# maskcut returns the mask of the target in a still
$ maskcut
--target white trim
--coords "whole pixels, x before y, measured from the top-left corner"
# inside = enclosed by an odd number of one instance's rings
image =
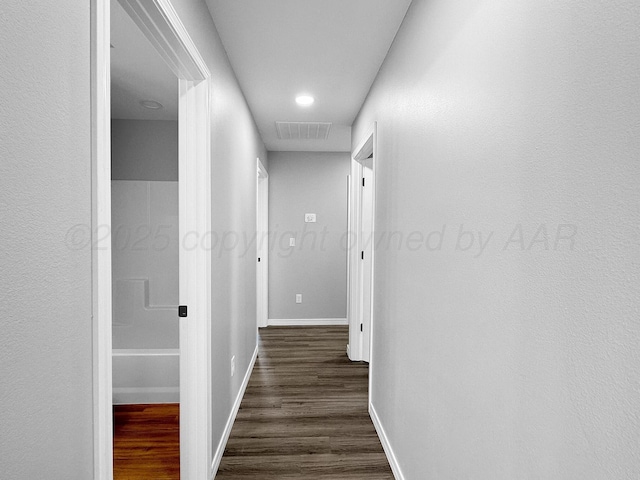
[[[257,158],[257,187],[256,192],[257,220],[256,229],[257,255],[261,260],[260,264],[257,268],[256,287],[257,285],[257,327],[266,327],[268,324],[268,289],[269,247],[268,232],[269,228],[268,223],[269,174],[259,158]]]
[[[395,479],[398,480],[406,480],[402,472],[392,447],[378,415],[373,405],[369,402],[369,412],[371,419],[379,438]]]
[[[356,148],[354,150],[355,154],[353,155],[353,159],[360,162],[368,158],[374,151],[374,136],[376,128],[376,124],[374,121],[374,124],[368,131]]]
[[[359,218],[361,195],[358,195],[359,189],[359,183],[362,176],[362,165],[352,157],[351,162],[351,171],[350,175],[351,183],[349,205],[350,210],[348,216],[349,221],[348,238],[348,264],[349,273],[347,289],[348,297],[347,305],[348,305],[347,317],[349,324],[349,336],[350,354],[349,358],[353,361],[361,361],[360,343],[359,316],[360,311],[359,304],[359,287],[360,269],[359,260],[360,256],[359,251]]]
[[[213,458],[208,478],[212,480],[215,476],[219,467],[229,438],[243,398],[251,376],[258,354],[258,345],[256,345],[253,355],[244,377],[239,391],[229,416],[220,442]]]
[[[92,309],[93,349],[93,392],[94,480],[111,480],[113,476],[112,358],[112,284],[111,245],[108,243],[92,250]],[[91,161],[92,179],[92,233],[98,232],[98,226],[111,225],[111,185],[110,74],[110,0],[91,0],[91,51],[92,157]]]
[[[180,394],[179,387],[113,387],[113,405],[128,405],[151,404],[180,403]]]
[[[363,168],[361,161],[366,159],[373,153],[372,175],[373,185],[373,222],[372,229],[375,233],[375,220],[377,145],[377,125],[375,121],[353,150],[351,165],[351,195],[349,201],[349,210],[348,269],[349,273],[348,282],[348,311],[349,333],[349,358],[353,361],[360,361],[365,360],[370,362],[369,387],[371,387],[371,380],[373,369],[372,361],[374,320],[375,312],[373,308],[375,267],[375,251],[372,251],[371,266],[371,324],[369,330],[369,358],[365,359],[363,355],[363,335],[360,330],[361,308],[361,300],[362,266],[360,260],[361,240],[361,206],[362,202],[360,185],[363,177]]]
[[[373,380],[375,368],[375,362],[373,358],[374,344],[375,316],[374,302],[375,286],[375,267],[376,259],[375,248],[372,248],[370,290],[370,310],[371,314],[369,330],[369,360],[368,397],[369,404],[372,404],[372,400]],[[377,122],[374,122],[370,136],[371,140],[372,170],[372,181],[373,185],[372,200],[372,231],[375,236],[376,224],[376,220],[377,176],[377,162],[379,161],[377,147]]]
[[[352,200],[352,176],[350,173],[347,177],[347,239],[346,260],[347,270],[346,274],[347,288],[347,324],[349,324],[349,318],[351,314],[351,296],[350,292],[352,268],[351,263],[351,256],[350,247],[353,236],[351,230],[352,214],[351,210]],[[346,352],[349,359],[352,359],[350,348],[351,335],[349,333],[347,340]]]
[[[212,456],[211,337],[211,254],[209,249],[199,243],[197,248],[186,248],[185,241],[181,241],[180,255],[180,277],[179,292],[180,304],[188,306],[188,317],[179,319],[180,341],[180,449],[181,479],[204,479],[208,474]],[[210,81],[206,80],[197,84],[189,80],[179,79],[180,98],[179,111],[179,238],[186,239],[195,233],[197,238],[204,239],[211,230],[210,113]]]
[[[262,162],[258,156],[257,158],[257,168],[260,176],[264,177],[268,177],[268,173]]]
[[[186,232],[195,232],[201,238],[210,231],[211,185],[210,93],[211,85],[209,71],[169,0],[118,0],[179,78],[179,170],[180,234],[183,239]],[[180,302],[189,306],[189,319],[180,319],[180,381],[181,409],[180,422],[181,478],[202,479],[208,474],[212,456],[211,361],[211,330],[211,262],[209,249],[199,248],[186,251],[181,241],[180,258]],[[94,479],[112,480],[112,368],[111,255],[110,246],[102,250],[95,250],[93,257],[94,377]],[[92,0],[92,123],[93,143],[92,226],[111,226],[110,129],[110,0]]]
[[[174,8],[169,0],[117,0],[145,35],[178,78],[194,81],[200,81],[210,77],[210,72]]]
[[[327,326],[348,325],[347,318],[305,318],[303,319],[268,319],[268,326]]]
[[[112,349],[112,357],[135,357],[140,356],[144,357],[155,356],[179,356],[180,354],[179,349]]]

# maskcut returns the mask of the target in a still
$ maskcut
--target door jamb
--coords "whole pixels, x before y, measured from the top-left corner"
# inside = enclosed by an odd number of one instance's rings
[[[349,217],[350,221],[348,245],[349,249],[348,305],[349,331],[349,358],[353,361],[363,361],[363,337],[359,327],[362,313],[361,309],[362,267],[360,260],[360,253],[363,242],[361,235],[361,192],[360,183],[363,177],[363,167],[361,162],[373,154],[372,170],[373,188],[373,213],[372,228],[375,232],[375,217],[377,145],[377,125],[376,121],[353,150],[351,164],[351,192]],[[373,357],[374,311],[371,307],[371,319],[369,345],[370,368],[369,377],[371,384],[371,373],[373,369]],[[375,268],[375,249],[372,249],[371,270],[371,300],[373,308],[373,299]],[[369,395],[371,395],[371,385],[369,385]]]
[[[212,478],[211,376],[210,372],[211,262],[209,249],[199,243],[196,248],[185,249],[187,234],[202,240],[210,230],[211,210],[210,72],[169,0],[118,0],[145,35],[153,44],[179,79],[179,131],[180,259],[180,303],[189,306],[189,318],[179,318],[181,358],[181,393],[180,438],[182,478]],[[113,476],[113,457],[111,327],[112,321],[111,246],[93,249],[92,258],[94,370],[94,479],[111,480]],[[111,226],[110,90],[110,2],[116,0],[92,0],[92,231],[95,236],[98,227]]]
[[[111,242],[104,242],[99,248],[94,246],[99,226],[111,226],[111,143],[110,72],[110,0],[93,0],[91,4],[91,52],[92,160],[91,164],[92,178],[92,306],[93,368],[94,480],[111,480],[113,476],[112,361],[112,317]]]
[[[257,158],[257,171],[258,175],[257,182],[257,205],[258,209],[257,214],[257,226],[256,237],[257,253],[261,260],[261,270],[258,270],[257,285],[257,291],[261,293],[260,298],[257,299],[258,304],[257,309],[258,316],[257,323],[258,328],[268,326],[268,267],[269,263],[268,218],[268,204],[269,176],[267,171],[259,158]],[[262,191],[260,187],[261,178],[263,183]]]

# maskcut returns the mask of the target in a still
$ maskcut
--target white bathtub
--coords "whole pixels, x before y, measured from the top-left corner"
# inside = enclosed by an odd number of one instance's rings
[[[112,354],[113,366],[113,404],[172,403],[179,403],[179,349],[114,349]]]

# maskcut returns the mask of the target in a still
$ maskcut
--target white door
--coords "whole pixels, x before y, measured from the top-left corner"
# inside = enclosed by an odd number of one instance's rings
[[[375,242],[373,224],[373,189],[374,191],[373,179],[372,160],[368,159],[362,162],[363,168],[361,195],[361,259],[362,265],[361,272],[362,276],[361,287],[361,304],[360,308],[361,316],[361,333],[362,359],[368,363],[370,359],[370,349],[372,309],[372,264]]]
[[[267,326],[268,322],[268,252],[269,248],[268,243],[268,175],[266,170],[258,158],[257,163],[257,215],[256,236],[257,258],[256,280],[257,292],[257,324],[258,328]]]

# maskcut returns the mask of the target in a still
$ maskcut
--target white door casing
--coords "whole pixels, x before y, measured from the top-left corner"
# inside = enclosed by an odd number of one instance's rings
[[[257,162],[257,211],[256,242],[258,259],[256,284],[257,288],[257,324],[258,328],[268,326],[268,269],[269,251],[268,228],[268,197],[269,179],[267,171],[258,157]]]
[[[348,305],[349,339],[348,354],[352,361],[371,361],[372,340],[375,330],[375,313],[372,308],[374,291],[375,257],[374,239],[375,223],[376,126],[374,122],[372,127],[353,151],[351,164],[349,209],[348,268]],[[363,236],[363,206],[370,212],[370,223],[365,222],[364,227],[372,233]],[[367,199],[368,206],[363,205],[363,191],[371,195]],[[370,362],[370,379],[374,365]],[[361,183],[366,173],[364,189]],[[365,250],[365,260],[361,257]],[[367,284],[365,293],[365,279]],[[366,321],[368,328],[364,325]]]
[[[102,242],[101,248],[92,248],[93,384],[94,479],[103,480],[112,480],[113,474],[112,374],[112,315],[111,242]],[[91,0],[91,54],[92,150],[91,168],[92,172],[92,240],[91,245],[95,245],[95,236],[101,226],[111,224],[111,149],[110,66],[110,0]]]
[[[196,480],[210,479],[212,475],[210,348],[211,288],[211,253],[198,241],[195,248],[185,248],[187,236],[203,239],[211,229],[210,114],[210,72],[172,6],[168,0],[118,0],[179,79],[179,166],[180,304],[188,306],[188,317],[175,320],[180,322],[180,384],[181,406],[180,418],[181,478]],[[93,206],[92,219],[93,233],[99,227],[111,227],[110,116],[110,4],[111,0],[92,0],[92,192]],[[111,349],[111,249],[107,246],[93,251],[94,396],[94,479],[111,480],[113,476],[112,465],[113,428],[112,424]]]
[[[361,359],[366,362],[370,362],[370,338],[372,311],[372,263],[374,252],[373,203],[373,177],[372,158],[362,160],[362,181],[360,190],[361,194],[360,213],[361,222],[360,227],[361,275],[361,290],[360,294],[361,306],[360,314],[361,330]]]

